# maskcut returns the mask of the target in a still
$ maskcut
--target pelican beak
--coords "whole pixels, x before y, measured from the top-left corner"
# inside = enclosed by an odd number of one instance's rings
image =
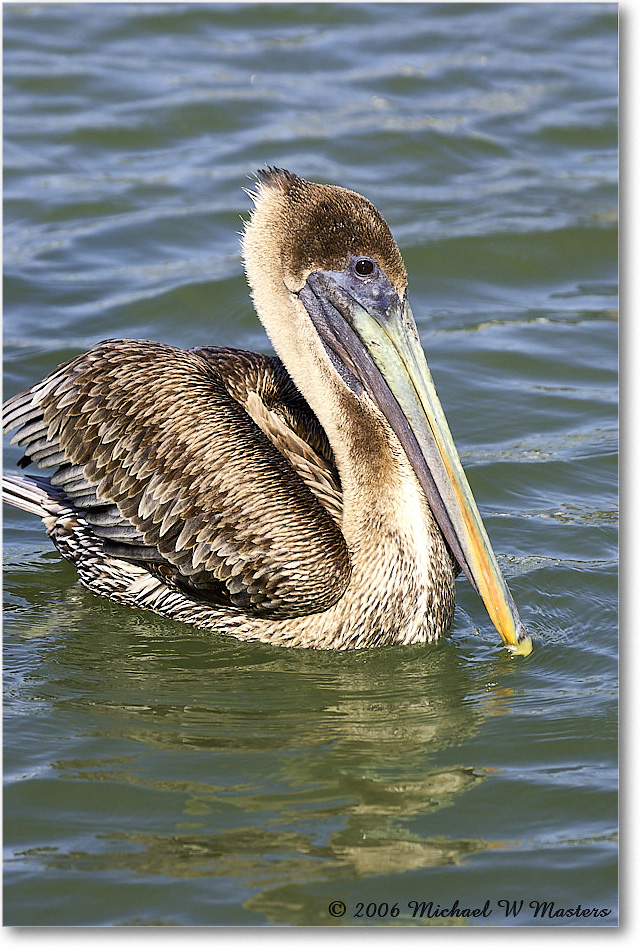
[[[336,366],[355,391],[365,388],[396,433],[424,491],[431,509],[452,552],[473,587],[481,597],[492,621],[507,648],[514,653],[528,656],[532,649],[532,642],[521,621],[511,594],[498,564],[462,466],[428,367],[409,303],[395,293],[386,281],[375,293],[365,291],[343,272],[317,271],[310,275],[300,296]]]

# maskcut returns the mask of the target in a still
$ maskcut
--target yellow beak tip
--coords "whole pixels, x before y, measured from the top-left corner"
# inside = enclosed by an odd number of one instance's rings
[[[533,649],[533,644],[530,636],[526,635],[519,640],[516,644],[506,644],[507,648],[512,654],[516,655],[527,656],[531,654]]]

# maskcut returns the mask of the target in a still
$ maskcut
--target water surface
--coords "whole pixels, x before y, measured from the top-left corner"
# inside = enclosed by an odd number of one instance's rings
[[[9,396],[102,338],[142,336],[184,346],[213,343],[270,351],[248,299],[237,236],[250,203],[242,191],[254,169],[269,163],[363,192],[381,209],[398,241],[408,268],[412,305],[440,396],[498,556],[536,644],[531,658],[512,659],[500,646],[481,604],[462,578],[452,634],[439,645],[335,655],[248,645],[104,602],[81,589],[34,519],[5,510],[5,833],[5,924],[26,924],[613,925],[617,918],[617,229],[617,18],[614,4],[305,4],[37,5],[4,6],[4,321],[5,392]],[[413,901],[452,906],[491,909],[488,917],[413,918]],[[530,901],[552,901],[556,909],[604,909],[604,917],[534,917]],[[6,448],[4,466],[12,470],[20,451]],[[333,918],[328,907],[341,899],[347,915]],[[523,901],[515,917],[499,901]]]

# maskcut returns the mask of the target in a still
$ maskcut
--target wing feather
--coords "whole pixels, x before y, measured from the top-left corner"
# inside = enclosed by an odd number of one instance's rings
[[[276,358],[208,346],[190,351],[148,341],[122,340],[103,342],[7,403],[6,428],[21,427],[15,440],[26,448],[22,465],[36,460],[40,467],[58,465],[52,481],[67,493],[106,543],[116,544],[134,559],[160,560],[171,568],[175,581],[212,598],[221,597],[262,617],[296,616],[325,610],[341,596],[350,578],[350,557],[340,530],[341,488],[325,434]]]

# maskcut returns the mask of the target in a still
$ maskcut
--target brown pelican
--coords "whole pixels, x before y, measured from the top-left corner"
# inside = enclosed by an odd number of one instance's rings
[[[146,608],[190,624],[277,645],[338,649],[434,641],[450,626],[455,606],[454,578],[460,566],[481,597],[503,641],[515,653],[529,654],[531,645],[492,550],[437,397],[406,296],[407,278],[401,255],[382,216],[364,197],[342,188],[308,182],[287,171],[271,168],[258,172],[253,212],[242,237],[245,267],[256,309],[279,357],[211,346],[185,350],[145,340],[107,340],[62,366],[5,404],[5,428],[26,453],[19,464],[57,468],[51,477],[8,476],[5,489],[8,502],[41,517],[52,540],[89,590],[125,605]]]

